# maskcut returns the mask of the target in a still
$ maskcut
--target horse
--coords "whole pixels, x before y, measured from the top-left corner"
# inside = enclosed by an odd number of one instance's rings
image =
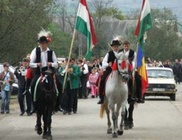
[[[107,133],[110,134],[112,133],[112,137],[115,138],[119,136],[117,135],[121,135],[124,133],[124,129],[123,124],[124,126],[125,109],[127,101],[128,93],[128,88],[127,83],[129,79],[129,71],[130,64],[128,60],[128,57],[122,52],[120,52],[117,57],[116,62],[117,69],[112,71],[108,78],[106,82],[105,95],[104,104],[101,105],[100,115],[102,118],[104,110],[106,110],[107,120],[108,127],[107,129]],[[121,109],[121,120],[119,130],[118,127],[118,118],[120,111],[120,107]],[[112,114],[112,117],[113,125],[111,125],[110,114],[110,110]]]
[[[133,118],[134,104],[136,103],[132,103],[127,105],[126,104],[125,113],[124,124],[124,128],[125,130],[132,129],[134,127]]]
[[[134,77],[136,77],[133,79],[136,79],[131,82],[133,82],[132,87],[131,91],[132,93],[132,97],[136,98],[137,100],[136,102],[132,102],[127,104],[125,110],[124,128],[125,130],[132,129],[134,127],[133,118],[133,114],[134,108],[136,103],[144,103],[144,101],[142,99],[142,88],[141,77],[136,70],[135,73]]]
[[[37,134],[41,135],[43,131],[42,139],[52,140],[51,130],[52,116],[53,113],[55,108],[57,97],[57,96],[54,79],[54,73],[50,70],[49,69],[42,73],[37,82],[38,83],[37,86],[36,95],[33,95],[36,97],[37,109],[36,116],[37,114],[36,126],[35,130],[37,131]],[[41,118],[43,118],[43,130],[42,132],[42,127]]]

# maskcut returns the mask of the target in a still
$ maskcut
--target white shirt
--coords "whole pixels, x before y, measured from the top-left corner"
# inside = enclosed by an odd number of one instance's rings
[[[132,62],[133,69],[137,68],[136,67],[135,63],[136,65],[136,52],[134,52],[134,58]],[[129,57],[129,50],[127,51],[123,50],[124,54],[128,57]]]
[[[47,67],[47,58],[48,60],[47,56],[47,52],[51,49],[47,48],[47,50],[43,51],[41,47],[39,46],[40,47],[41,55],[41,64],[42,64],[41,68],[46,67]],[[31,53],[30,56],[30,67],[32,68],[36,68],[37,67],[37,63],[35,63],[36,61],[36,48],[34,48]],[[52,67],[57,68],[58,67],[57,58],[54,52],[53,50],[52,57],[53,62],[51,63]]]
[[[88,69],[88,65],[84,63],[82,63],[82,67],[85,69],[81,72],[83,72],[83,74],[87,74],[89,72]]]

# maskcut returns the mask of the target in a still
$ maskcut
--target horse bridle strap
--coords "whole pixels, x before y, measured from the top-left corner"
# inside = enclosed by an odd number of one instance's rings
[[[41,79],[41,75],[37,80],[35,85],[34,92],[34,96],[33,101],[36,101],[36,95],[37,87]]]
[[[119,71],[118,67],[117,70],[119,75],[126,74],[131,74],[128,72],[123,72]],[[118,66],[118,59],[116,57],[116,62]]]

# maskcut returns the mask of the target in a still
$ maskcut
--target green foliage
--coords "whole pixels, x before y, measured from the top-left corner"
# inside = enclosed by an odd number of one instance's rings
[[[9,61],[12,64],[16,64],[32,50],[37,44],[37,34],[41,29],[41,27],[46,29],[49,23],[50,23],[50,18],[48,17],[49,9],[50,11],[49,6],[52,4],[53,0],[43,0],[45,1],[39,0],[34,1],[26,0],[1,0],[0,3],[0,43],[1,41],[0,50],[1,50],[0,57],[1,62],[5,61]]]
[[[59,25],[54,24],[56,23],[50,23],[48,27],[52,34],[51,39],[52,37],[51,48],[53,50],[54,50],[58,58],[59,57],[67,57],[69,52],[71,41],[71,35],[60,30],[58,26]]]
[[[144,45],[144,53],[146,58],[149,58],[157,60],[164,61],[168,59],[172,61],[174,61],[177,57],[177,59],[181,59],[182,49],[182,41],[177,35],[174,29],[175,25],[176,18],[175,15],[172,14],[171,10],[165,8],[162,10],[156,9],[152,9],[151,12],[153,19],[153,28],[148,31],[147,35],[147,39]],[[136,42],[136,38],[134,35],[134,30],[136,29],[131,28],[131,30],[128,36],[130,41],[131,39],[134,46],[134,44],[133,42]]]
[[[124,15],[123,15],[122,11],[119,10],[119,9],[112,7],[107,8],[99,9],[100,8],[96,9],[96,10],[93,14],[94,17],[99,17],[110,16],[117,19],[122,20],[124,19]]]

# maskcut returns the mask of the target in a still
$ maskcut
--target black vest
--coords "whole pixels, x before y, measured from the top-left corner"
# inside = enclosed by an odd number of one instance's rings
[[[40,47],[36,47],[36,63],[40,63],[41,61],[41,51]],[[52,50],[48,50],[50,51],[47,51],[47,62],[53,62],[52,55],[53,51]],[[36,69],[36,73],[39,74],[40,74],[40,69],[38,66]],[[46,67],[45,70],[47,69]],[[52,67],[52,69],[53,69],[53,68]],[[44,69],[43,68],[43,70],[44,70]]]
[[[40,47],[36,47],[36,63],[40,63],[41,61],[41,51]],[[54,51],[50,50],[48,51],[47,52],[47,57],[48,55],[47,59],[48,58],[47,62],[53,62],[52,56],[52,52]]]
[[[116,57],[113,51],[108,52],[109,56],[108,57],[108,62],[107,60],[108,64],[110,62],[114,63],[114,62],[116,58]]]

